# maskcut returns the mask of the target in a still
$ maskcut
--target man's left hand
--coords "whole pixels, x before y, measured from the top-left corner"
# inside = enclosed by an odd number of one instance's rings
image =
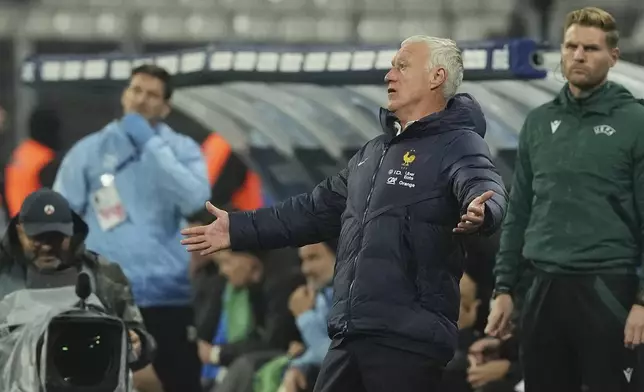
[[[494,196],[494,191],[487,191],[470,202],[465,215],[462,215],[461,220],[453,231],[454,233],[465,234],[470,234],[475,232],[483,225],[485,218],[485,203]]]
[[[132,349],[134,353],[137,358],[141,356],[141,353],[142,347],[140,338],[136,332],[132,330],[128,330],[129,337],[132,345]]]
[[[626,321],[624,342],[626,347],[632,349],[639,345],[644,343],[644,306],[638,305],[633,305]]]
[[[479,388],[491,382],[503,379],[509,371],[510,367],[510,361],[506,360],[495,360],[479,365],[473,364],[469,367],[467,380],[474,389]]]

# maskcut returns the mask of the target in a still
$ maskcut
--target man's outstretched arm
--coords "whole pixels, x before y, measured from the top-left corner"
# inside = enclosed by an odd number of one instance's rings
[[[230,224],[230,242],[232,250],[271,249],[290,246],[297,247],[313,243],[321,242],[339,236],[341,224],[341,216],[345,209],[347,196],[347,187],[348,167],[337,174],[328,178],[317,185],[311,193],[299,195],[288,199],[272,207],[263,208],[249,212],[238,212],[229,214]]]

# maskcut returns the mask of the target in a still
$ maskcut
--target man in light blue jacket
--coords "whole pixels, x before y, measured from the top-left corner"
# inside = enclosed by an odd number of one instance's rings
[[[210,197],[205,164],[199,147],[193,140],[174,131],[161,121],[169,114],[172,83],[170,75],[162,68],[152,65],[143,65],[133,70],[129,82],[122,95],[123,117],[110,123],[103,129],[84,138],[75,144],[63,160],[53,188],[65,196],[74,210],[85,219],[90,228],[86,243],[88,248],[120,264],[131,283],[136,303],[140,307],[148,330],[158,341],[158,354],[153,364],[166,392],[197,392],[200,387],[200,367],[194,339],[189,332],[192,328],[191,289],[188,274],[189,256],[180,244],[180,230],[190,216],[204,207],[202,203]]]

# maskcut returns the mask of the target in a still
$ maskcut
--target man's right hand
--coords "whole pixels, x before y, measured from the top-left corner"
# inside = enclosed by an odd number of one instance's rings
[[[180,233],[187,238],[181,241],[181,245],[187,245],[188,252],[200,252],[201,256],[209,255],[221,250],[229,248],[231,244],[230,239],[229,227],[230,223],[228,213],[225,211],[217,208],[207,201],[206,206],[207,210],[217,218],[214,222],[208,225],[186,228]]]
[[[500,294],[495,299],[492,304],[485,332],[488,335],[499,338],[502,338],[510,332],[510,321],[514,309],[512,297],[508,294]]]

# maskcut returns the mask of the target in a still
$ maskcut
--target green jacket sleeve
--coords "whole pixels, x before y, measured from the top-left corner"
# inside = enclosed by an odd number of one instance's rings
[[[640,226],[640,243],[644,245],[644,135],[639,134],[634,147],[633,160],[634,173],[633,184],[634,194]],[[644,254],[640,255],[642,263],[642,270],[640,272],[640,280],[638,298],[644,298]]]
[[[533,174],[530,161],[529,140],[529,118],[525,121],[520,134],[514,175],[510,197],[508,211],[502,226],[500,246],[494,271],[496,278],[496,292],[512,292],[519,280],[522,272],[521,264],[524,241],[524,235],[530,219],[533,194],[532,187]]]

